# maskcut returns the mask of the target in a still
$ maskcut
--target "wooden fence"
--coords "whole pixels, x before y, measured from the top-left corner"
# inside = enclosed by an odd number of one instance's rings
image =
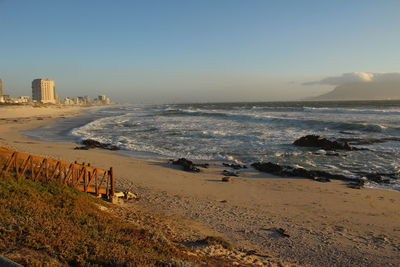
[[[5,148],[0,147],[0,158],[3,158],[4,164],[0,171],[0,177],[8,176],[10,173],[14,173],[18,179],[24,178],[35,181],[50,182],[57,182],[61,184],[69,186],[81,191],[97,194],[97,195],[101,194],[105,195],[109,198],[113,197],[115,192],[115,179],[112,166],[109,170],[95,168],[85,164],[72,163],[53,159],[45,157],[37,156],[25,153],[21,153]]]

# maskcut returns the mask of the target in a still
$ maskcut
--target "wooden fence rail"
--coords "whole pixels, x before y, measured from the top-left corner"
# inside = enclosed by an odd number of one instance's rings
[[[34,181],[51,182],[55,182],[72,187],[78,190],[86,192],[105,195],[109,198],[113,197],[115,192],[115,179],[112,166],[109,170],[107,170],[96,168],[83,164],[73,163],[57,160],[45,157],[37,156],[25,153],[20,153],[15,151],[0,147],[0,157],[6,161],[0,171],[0,177],[8,176],[10,172],[14,173],[18,179],[26,178]]]

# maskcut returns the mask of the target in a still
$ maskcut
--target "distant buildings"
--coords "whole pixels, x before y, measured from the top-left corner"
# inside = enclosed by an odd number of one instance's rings
[[[0,103],[4,103],[8,100],[9,96],[4,95],[3,82],[1,78],[0,80]]]
[[[55,84],[53,80],[45,79],[36,79],[32,81],[32,99],[38,102],[45,103],[51,103],[55,104],[56,102]]]
[[[100,103],[98,104],[103,104],[107,105],[111,103],[111,100],[110,99],[105,96],[107,95],[99,95],[97,101],[95,101]]]
[[[1,78],[0,80],[0,96],[4,95],[3,94],[3,82]]]
[[[60,101],[61,104],[68,105],[107,105],[111,104],[111,102],[110,98],[109,98],[104,95],[100,95],[96,98],[92,99],[88,96],[79,96],[74,98],[68,97],[67,97],[62,101]]]
[[[28,96],[20,96],[19,98],[15,98],[17,99],[17,103],[29,103],[31,102],[31,98]]]
[[[63,104],[68,105],[74,105],[75,103],[74,99],[67,97],[66,97],[63,102]]]
[[[85,106],[98,105],[107,105],[111,104],[111,100],[105,95],[100,95],[94,98],[87,96],[67,97],[63,100],[60,99],[55,90],[55,81],[48,79],[36,79],[32,81],[32,99],[28,96],[21,96],[14,98],[9,95],[4,95],[4,85],[2,80],[0,78],[0,104],[14,104],[31,105],[50,104],[73,105],[81,105]]]

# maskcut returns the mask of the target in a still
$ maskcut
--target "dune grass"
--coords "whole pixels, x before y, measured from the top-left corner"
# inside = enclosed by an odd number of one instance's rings
[[[180,266],[191,266],[190,262],[197,261],[181,251],[169,241],[156,235],[123,221],[106,211],[100,210],[99,205],[107,206],[108,204],[76,190],[55,184],[38,183],[27,180],[11,178],[0,178],[0,254],[26,266],[46,265],[51,266],[64,265],[87,266],[162,266],[166,262],[181,262]]]

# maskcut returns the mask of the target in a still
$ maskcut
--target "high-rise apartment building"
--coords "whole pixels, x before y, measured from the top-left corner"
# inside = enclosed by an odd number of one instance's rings
[[[55,84],[53,80],[45,79],[36,79],[32,81],[32,99],[42,103],[56,103],[56,101]]]
[[[0,96],[4,95],[3,94],[3,82],[1,78],[0,80]]]

